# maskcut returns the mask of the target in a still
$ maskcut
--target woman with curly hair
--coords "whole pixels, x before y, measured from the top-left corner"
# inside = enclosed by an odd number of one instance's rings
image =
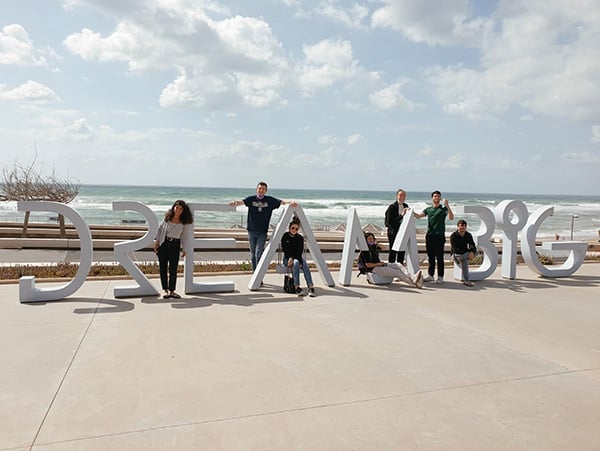
[[[186,240],[190,235],[190,229],[193,229],[193,216],[189,207],[183,200],[176,200],[173,205],[166,213],[164,219],[160,225],[154,243],[154,252],[158,255],[161,284],[163,292],[163,299],[172,298],[179,299],[181,296],[175,292],[180,252],[182,256],[186,256],[185,251]]]

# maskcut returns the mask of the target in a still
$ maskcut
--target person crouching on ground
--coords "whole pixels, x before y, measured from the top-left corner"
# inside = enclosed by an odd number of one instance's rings
[[[184,250],[190,227],[193,227],[193,216],[189,207],[183,200],[176,200],[173,205],[166,213],[164,219],[160,225],[155,239],[153,248],[158,257],[161,283],[162,289],[164,293],[163,298],[172,298],[179,299],[181,296],[175,292],[180,252],[182,256],[187,255]]]
[[[288,231],[283,234],[281,241],[281,245],[284,256],[283,261],[291,270],[295,288],[296,294],[301,295],[302,291],[300,284],[300,270],[301,268],[308,287],[308,294],[311,298],[315,296],[315,290],[311,274],[307,263],[303,255],[304,247],[304,237],[299,232],[300,222],[296,217],[290,222]]]
[[[376,239],[373,233],[368,232],[364,235],[370,250],[360,252],[359,257],[359,272],[363,267],[365,272],[371,272],[382,277],[397,278],[405,282],[418,288],[422,288],[423,284],[423,277],[421,269],[413,275],[409,275],[407,270],[401,263],[389,263],[381,262],[379,256],[379,250]]]
[[[461,218],[457,223],[457,230],[452,233],[450,237],[451,251],[455,262],[461,267],[463,284],[467,286],[473,286],[473,283],[469,279],[469,262],[475,255],[477,249],[472,236],[470,232],[467,231],[467,222]]]

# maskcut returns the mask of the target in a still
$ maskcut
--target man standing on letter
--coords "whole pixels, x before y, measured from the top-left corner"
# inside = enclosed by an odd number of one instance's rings
[[[394,263],[396,262],[404,264],[405,252],[401,251],[395,252],[392,248],[404,216],[409,206],[405,203],[406,197],[406,193],[403,189],[399,189],[396,194],[396,198],[397,200],[389,205],[385,213],[385,225],[387,228],[387,233],[389,246],[388,263]]]
[[[443,283],[444,269],[444,245],[446,240],[445,235],[445,223],[446,215],[450,220],[454,220],[454,215],[448,203],[447,199],[441,200],[441,192],[436,190],[432,194],[432,206],[425,208],[422,213],[415,213],[416,218],[428,217],[428,228],[426,236],[426,249],[428,257],[428,275],[424,280],[429,282],[433,280],[436,264],[438,273],[437,284]]]
[[[297,203],[293,201],[282,200],[266,195],[268,187],[266,182],[262,181],[258,183],[256,190],[256,195],[249,196],[241,200],[234,200],[229,203],[230,206],[235,206],[246,205],[248,208],[247,227],[249,244],[251,256],[251,262],[253,271],[254,271],[262,255],[265,245],[267,237],[268,229],[273,210],[278,209],[280,205],[290,204],[295,207]]]

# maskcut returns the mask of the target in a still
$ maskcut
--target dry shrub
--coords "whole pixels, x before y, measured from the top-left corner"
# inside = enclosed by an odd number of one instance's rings
[[[60,262],[55,264],[42,266],[17,264],[8,266],[0,266],[0,280],[15,280],[25,276],[34,276],[41,279],[68,278],[73,278],[75,275],[79,266],[77,264],[65,262]],[[194,264],[194,273],[203,273],[240,272],[251,272],[251,268],[248,262],[236,263],[223,263],[203,262]],[[127,272],[121,265],[94,263],[90,270],[88,276],[93,277],[107,277],[128,276]],[[159,266],[157,262],[151,263],[141,263],[137,264],[138,268],[146,275],[159,274]],[[332,269],[339,269],[339,263],[333,263],[328,266]],[[178,273],[183,273],[184,267],[179,264]],[[270,270],[275,270],[275,262],[269,265]],[[310,264],[311,269],[315,269],[315,264]]]

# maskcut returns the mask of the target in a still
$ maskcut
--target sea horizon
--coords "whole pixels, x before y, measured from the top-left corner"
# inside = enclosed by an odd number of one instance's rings
[[[395,193],[398,189],[403,189],[408,192],[419,193],[430,193],[433,191],[416,190],[412,191],[403,186],[397,188],[392,190],[378,189],[345,189],[323,188],[291,188],[268,185],[269,193],[272,196],[274,191],[326,191],[337,192],[339,191],[352,192]],[[435,188],[443,193],[454,194],[481,194],[497,196],[528,196],[551,197],[580,197],[596,199],[600,198],[598,195],[582,194],[537,193],[533,192],[526,193],[508,192],[481,191],[468,193],[461,191],[446,191]],[[250,196],[255,190],[255,186],[238,187],[234,186],[213,186],[191,185],[182,185],[172,184],[168,187],[175,189],[222,189],[241,190],[248,191]],[[79,185],[82,187],[96,187],[100,188],[105,187],[109,188],[114,187],[143,188],[165,188],[165,185],[155,184],[119,184],[88,183]]]

